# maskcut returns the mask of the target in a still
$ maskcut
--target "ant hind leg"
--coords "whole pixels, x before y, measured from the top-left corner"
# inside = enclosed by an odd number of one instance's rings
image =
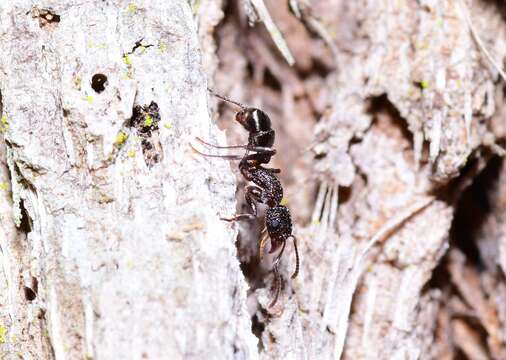
[[[237,214],[229,218],[221,218],[221,220],[232,222],[234,221],[247,220],[252,220],[256,218],[257,214],[257,207],[255,203],[260,202],[262,190],[256,186],[250,185],[245,187],[245,198],[247,203],[253,211],[252,215],[247,213],[241,214]]]
[[[282,278],[279,272],[279,270],[277,264],[274,267],[274,277],[275,275],[274,282],[274,288],[275,294],[273,299],[269,305],[268,304],[268,308],[272,308],[277,302],[281,291],[282,283]]]

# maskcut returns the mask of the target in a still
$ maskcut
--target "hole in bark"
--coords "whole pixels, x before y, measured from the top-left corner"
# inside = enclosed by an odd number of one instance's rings
[[[498,157],[493,157],[481,173],[477,175],[470,187],[464,191],[457,204],[453,221],[450,232],[450,243],[460,249],[466,256],[467,260],[474,264],[480,271],[484,265],[477,245],[478,233],[491,210],[491,205],[489,199],[489,192],[496,184],[503,161]]]
[[[161,119],[158,104],[152,101],[149,105],[140,106],[138,105],[134,106],[133,110],[133,114],[128,126],[135,128],[139,137],[141,138],[141,146],[146,164],[150,167],[161,160],[161,145],[158,139],[159,129],[158,125]]]
[[[269,68],[265,68],[264,74],[263,83],[268,87],[276,91],[281,91],[281,84],[280,82],[270,70]]]
[[[32,289],[28,287],[24,287],[24,291],[25,299],[28,301],[32,301],[36,298],[36,294],[35,293]]]
[[[263,342],[261,341],[262,337],[262,334],[265,329],[265,327],[264,323],[260,322],[260,321],[257,314],[254,314],[252,318],[252,332],[259,340],[258,345],[258,349],[259,351],[263,349]]]
[[[403,137],[409,140],[412,149],[413,146],[413,136],[408,127],[408,123],[406,121],[401,115],[398,110],[395,106],[388,98],[386,94],[369,98],[369,106],[367,112],[374,116],[376,123],[381,118],[377,115],[384,114],[390,123],[384,127],[387,131],[390,128],[396,128],[400,130]],[[393,127],[390,125],[394,125]]]
[[[482,270],[484,266],[477,244],[479,238],[478,233],[491,210],[491,206],[488,198],[490,190],[495,186],[502,163],[502,159],[498,157],[494,157],[489,162],[485,168],[479,174],[475,176],[473,183],[462,193],[455,208],[454,216],[450,230],[450,246],[458,248],[466,257],[467,261],[474,265],[478,270]],[[455,194],[457,187],[466,177],[473,176],[476,166],[476,161],[470,161],[466,167],[461,170],[461,175],[439,191],[438,197],[440,200],[452,203],[459,194]],[[448,280],[450,276],[447,268],[449,259],[447,253],[434,270],[431,278],[424,288],[424,291],[433,288],[446,289],[449,285]]]
[[[98,74],[93,75],[91,81],[91,86],[95,92],[100,93],[104,91],[107,83],[107,77],[103,74],[98,73]]]
[[[50,24],[56,24],[60,22],[60,16],[54,12],[49,9],[39,9],[38,11],[39,25],[41,28],[46,26]]]
[[[25,233],[28,233],[32,231],[32,221],[24,205],[24,200],[20,200],[19,206],[20,204],[21,219],[19,229]]]
[[[34,277],[32,277],[31,280],[31,285],[29,286],[24,286],[24,295],[26,300],[28,301],[32,301],[36,298],[38,290],[38,280]]]

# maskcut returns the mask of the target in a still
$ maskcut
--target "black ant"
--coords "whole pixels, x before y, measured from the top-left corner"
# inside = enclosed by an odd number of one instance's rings
[[[219,146],[205,142],[201,138],[196,138],[201,144],[220,149],[245,149],[246,153],[242,157],[238,155],[215,155],[202,153],[192,146],[193,150],[203,156],[210,157],[217,157],[232,160],[240,160],[239,169],[245,179],[255,184],[246,186],[245,193],[245,200],[254,213],[237,214],[230,218],[220,218],[226,221],[234,221],[250,219],[255,219],[257,215],[257,203],[262,203],[268,206],[265,217],[265,228],[262,232],[262,238],[260,242],[260,258],[262,258],[266,240],[271,238],[271,247],[269,254],[281,249],[274,261],[273,269],[275,276],[275,296],[269,307],[275,306],[281,289],[281,277],[278,269],[278,265],[285,248],[287,239],[293,238],[296,257],[296,268],[291,279],[297,276],[299,269],[299,257],[296,238],[292,233],[292,222],[288,208],[280,204],[283,197],[283,187],[275,175],[281,171],[278,169],[266,168],[261,165],[269,163],[276,150],[272,148],[275,138],[275,132],[271,126],[271,122],[266,113],[259,109],[248,107],[219,95],[208,89],[215,96],[225,101],[236,105],[242,109],[235,115],[235,120],[241,124],[249,133],[248,144],[229,146]]]

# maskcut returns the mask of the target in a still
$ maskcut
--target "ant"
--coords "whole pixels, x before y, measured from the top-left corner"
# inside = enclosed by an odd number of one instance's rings
[[[283,188],[275,174],[279,173],[281,169],[266,168],[261,165],[269,163],[276,150],[272,148],[275,138],[275,132],[272,128],[270,119],[266,113],[259,109],[245,106],[215,93],[211,89],[207,89],[212,94],[220,99],[238,106],[241,110],[236,113],[235,119],[249,134],[248,143],[244,145],[220,146],[208,143],[197,137],[196,140],[207,146],[219,149],[245,149],[246,153],[242,157],[238,155],[215,155],[202,153],[191,146],[194,151],[203,156],[210,157],[217,157],[232,160],[240,160],[239,169],[245,179],[256,185],[246,185],[245,198],[253,213],[237,214],[230,218],[220,218],[225,221],[234,221],[255,219],[257,215],[257,203],[267,204],[265,219],[265,225],[260,243],[260,258],[264,257],[263,252],[267,239],[271,238],[271,247],[269,253],[273,253],[281,249],[275,259],[273,269],[275,276],[275,297],[268,307],[273,307],[277,302],[281,288],[281,276],[278,268],[279,262],[286,246],[286,242],[289,238],[293,238],[296,258],[296,268],[291,279],[296,277],[299,271],[299,257],[296,238],[292,233],[292,223],[290,213],[287,207],[280,204],[283,197]]]

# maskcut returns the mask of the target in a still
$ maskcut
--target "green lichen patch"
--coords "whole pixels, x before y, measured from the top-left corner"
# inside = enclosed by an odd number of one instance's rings
[[[0,344],[6,343],[7,339],[7,328],[5,326],[1,325],[0,326]]]
[[[6,116],[4,115],[3,115],[0,120],[0,133],[5,133],[9,128],[9,122]]]
[[[153,119],[148,113],[145,118],[144,125],[144,127],[148,127],[152,126],[153,122]]]
[[[130,59],[129,55],[124,55],[123,58],[123,62],[127,65],[131,65],[132,63],[131,59]]]
[[[117,135],[114,144],[116,147],[120,147],[125,143],[128,138],[128,134],[123,131],[120,131]]]
[[[137,5],[134,3],[132,2],[128,4],[127,8],[127,12],[132,15],[136,13],[138,9]]]
[[[162,53],[163,53],[167,50],[167,46],[165,42],[164,41],[160,41],[158,47],[159,51]]]
[[[89,102],[87,103],[92,104],[94,99],[95,98],[91,95],[85,95],[87,96],[83,96],[82,99],[84,101]]]
[[[74,79],[74,85],[76,89],[81,90],[82,79],[81,76],[76,76]]]

